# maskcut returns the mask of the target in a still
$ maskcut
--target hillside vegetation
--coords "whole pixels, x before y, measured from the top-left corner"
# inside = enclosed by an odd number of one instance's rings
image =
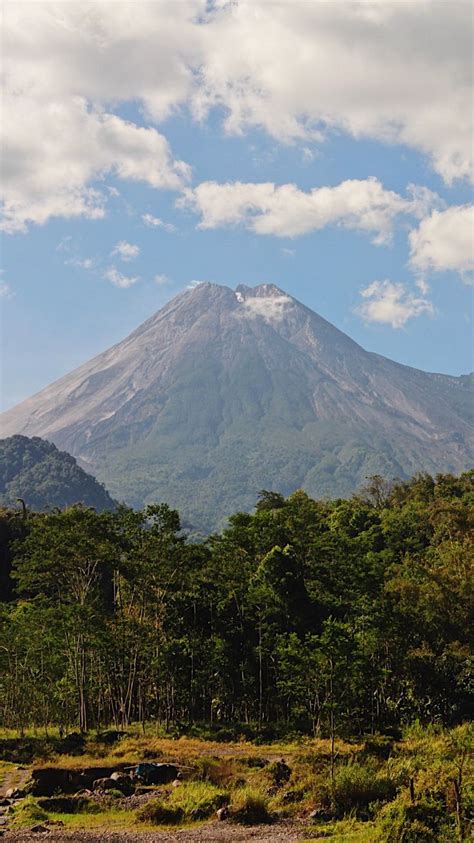
[[[103,485],[77,465],[76,460],[68,453],[58,450],[55,445],[38,437],[29,438],[21,435],[15,435],[0,441],[0,504],[9,506],[16,505],[20,497],[32,510],[42,511],[57,507],[62,508],[80,502],[99,511],[113,509],[115,504]]]

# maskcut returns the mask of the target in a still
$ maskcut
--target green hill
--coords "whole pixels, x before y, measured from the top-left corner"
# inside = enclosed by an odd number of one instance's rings
[[[28,507],[41,511],[56,507],[62,508],[80,502],[99,511],[115,509],[115,503],[103,485],[92,476],[79,467],[75,459],[66,452],[58,450],[56,446],[38,437],[31,438],[19,435],[0,440],[0,503],[6,506],[16,505],[19,498],[23,499]]]

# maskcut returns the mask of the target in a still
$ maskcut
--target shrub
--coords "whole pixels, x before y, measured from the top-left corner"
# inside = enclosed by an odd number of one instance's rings
[[[257,756],[246,756],[239,759],[241,765],[245,766],[251,769],[261,769],[269,765],[269,763],[267,759]]]
[[[160,800],[151,800],[136,812],[136,817],[139,822],[161,825],[172,825],[181,823],[184,819],[184,812],[182,808],[178,806],[172,806],[164,803]]]
[[[68,814],[85,813],[99,813],[101,809],[99,805],[86,797],[64,796],[58,796],[54,797],[44,797],[37,800],[38,806],[47,812]]]
[[[361,818],[365,819],[371,816],[373,812],[371,808],[372,803],[392,801],[396,794],[395,784],[390,778],[377,774],[372,768],[356,764],[338,768],[336,774],[332,794],[332,798],[337,816],[345,816],[352,812]]]
[[[395,802],[384,808],[380,815],[379,825],[381,834],[379,839],[385,843],[438,843],[454,843],[456,836],[454,824],[438,802],[426,799],[420,800],[413,804],[407,802],[406,797],[400,797]]]
[[[363,748],[361,754],[362,758],[373,757],[383,760],[387,760],[389,757],[393,749],[394,743],[393,739],[385,735],[376,735],[365,738]]]
[[[233,805],[232,816],[235,821],[245,825],[265,824],[270,823],[272,819],[268,809],[268,800],[266,796],[257,791],[245,790],[236,793]]]
[[[197,760],[196,765],[196,776],[200,779],[211,783],[216,786],[225,785],[231,781],[235,772],[235,765],[231,759],[219,759],[204,757]]]
[[[192,820],[206,819],[213,815],[218,809],[228,804],[230,800],[227,793],[207,782],[186,782],[171,793],[170,800],[170,804],[181,809],[186,817]]]
[[[283,761],[275,761],[268,765],[265,769],[266,774],[270,777],[273,784],[278,787],[288,782],[291,776],[291,768]]]

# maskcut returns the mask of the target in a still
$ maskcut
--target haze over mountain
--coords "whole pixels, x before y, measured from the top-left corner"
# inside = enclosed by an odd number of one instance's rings
[[[203,530],[213,529],[236,509],[252,509],[260,489],[267,488],[287,494],[301,486],[314,496],[348,495],[373,473],[406,478],[416,472],[461,471],[473,466],[473,375],[456,377],[426,373],[366,351],[321,317],[273,285],[240,286],[235,290],[206,282],[180,294],[119,343],[1,416],[2,435],[43,436],[71,453],[118,497],[133,505],[162,500],[179,508],[185,521]]]

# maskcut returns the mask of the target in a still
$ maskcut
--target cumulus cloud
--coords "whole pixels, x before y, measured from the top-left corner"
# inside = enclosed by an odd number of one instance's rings
[[[139,281],[139,276],[128,276],[123,274],[115,267],[111,265],[104,273],[104,278],[117,287],[123,289],[129,288]]]
[[[374,281],[360,292],[364,300],[359,306],[355,308],[355,312],[363,318],[365,322],[370,323],[388,324],[397,329],[402,328],[409,319],[425,314],[434,314],[434,309],[432,303],[424,297],[415,295],[408,290],[406,286],[400,283],[394,283],[387,279],[382,281]]]
[[[183,163],[175,160],[165,139],[154,127],[179,108],[187,106],[196,119],[204,119],[216,107],[225,115],[225,129],[236,134],[257,126],[282,142],[299,142],[309,153],[333,131],[407,145],[426,154],[447,183],[472,173],[472,129],[471,106],[472,74],[471,5],[463,0],[444,3],[433,0],[345,2],[243,0],[209,3],[204,0],[162,0],[158,2],[4,3],[2,45],[5,86],[3,101],[4,230],[14,232],[57,216],[99,218],[105,215],[108,192],[96,186],[109,176],[142,181],[156,188],[180,189],[190,173]],[[146,128],[125,120],[113,111],[130,100],[141,106]]]
[[[165,286],[170,283],[170,279],[164,274],[156,274],[154,277],[154,283],[158,286]]]
[[[161,228],[169,232],[174,232],[176,229],[173,224],[164,222],[161,218],[156,217],[149,213],[145,213],[147,214],[143,214],[141,218],[144,224],[148,227],[157,228]]]
[[[433,272],[454,271],[459,273],[465,281],[473,280],[470,275],[474,270],[474,205],[452,206],[444,211],[433,211],[431,215],[422,220],[418,228],[412,231],[409,236],[411,255],[410,261],[413,268],[423,276],[426,272]]]
[[[127,262],[131,261],[135,259],[139,256],[140,252],[140,248],[137,244],[132,244],[126,241],[119,241],[116,245],[111,254],[119,257],[123,261]]]
[[[188,174],[187,166],[173,158],[167,141],[156,129],[140,127],[110,113],[91,110],[83,99],[76,98],[63,102],[40,103],[29,97],[21,98],[6,96],[3,105],[3,124],[5,136],[2,141],[3,169],[2,199],[3,203],[3,229],[8,232],[24,231],[29,223],[43,224],[53,217],[84,217],[95,219],[104,217],[107,195],[89,184],[110,175],[118,178],[144,182],[155,188],[179,189],[185,184]]]
[[[421,190],[410,185],[409,198],[404,198],[395,192],[385,189],[377,178],[363,180],[346,180],[335,186],[319,187],[307,192],[300,190],[295,184],[276,185],[272,183],[250,183],[234,182],[222,184],[210,181],[202,183],[193,189],[187,189],[177,203],[179,207],[186,207],[201,215],[200,228],[205,229],[242,224],[256,233],[284,237],[294,237],[332,225],[358,230],[371,235],[374,242],[379,245],[390,241],[395,218],[401,214],[409,214],[417,217],[438,202],[440,197],[428,190]]]
[[[331,130],[344,131],[357,138],[369,137],[392,143],[406,144],[427,154],[435,168],[447,182],[472,175],[472,12],[470,4],[461,0],[445,3],[434,0],[343,2],[269,2],[265,0],[240,0],[218,4],[205,31],[205,54],[200,73],[200,83],[193,96],[194,109],[201,117],[218,104],[226,110],[226,127],[229,132],[241,132],[256,125],[280,140],[320,141]]]

